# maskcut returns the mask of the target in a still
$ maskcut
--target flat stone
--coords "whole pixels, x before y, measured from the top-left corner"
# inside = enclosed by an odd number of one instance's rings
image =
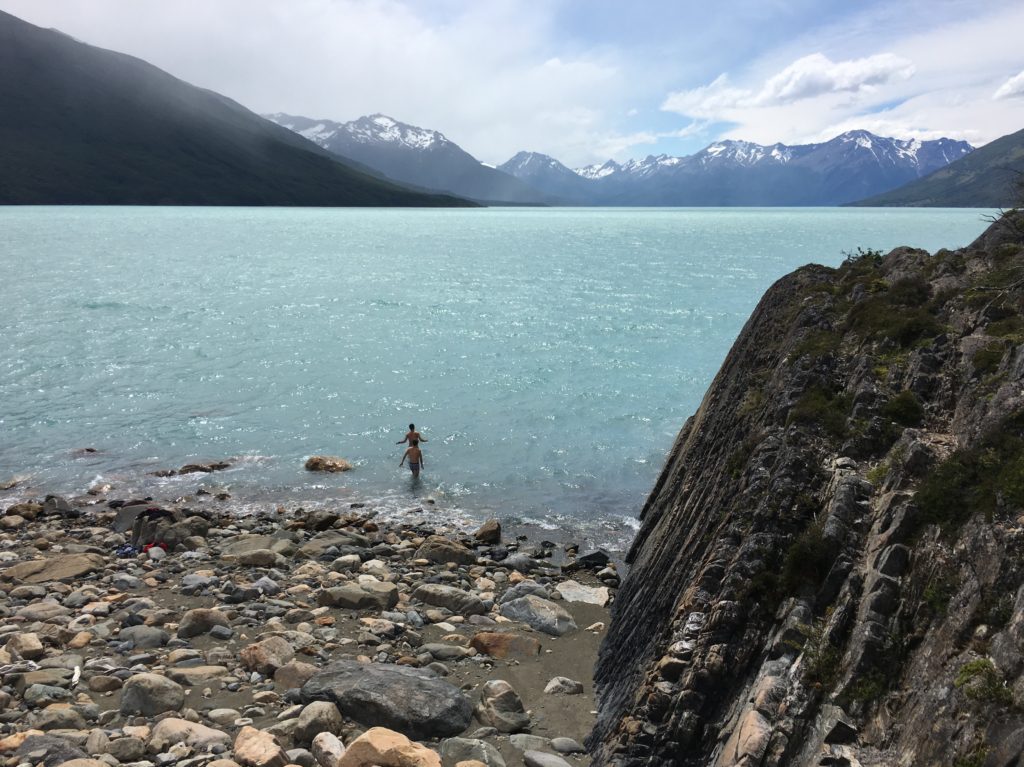
[[[365,725],[381,724],[415,739],[452,736],[460,733],[468,727],[472,714],[472,704],[462,691],[428,671],[387,664],[362,664],[352,661],[335,661],[307,681],[301,690],[301,699],[307,703],[316,700],[333,701],[343,715]]]
[[[422,585],[416,588],[413,593],[413,598],[430,605],[438,607],[443,607],[464,616],[484,614],[486,609],[481,599],[475,595],[462,590],[456,587],[442,584],[431,583]]]
[[[472,637],[469,646],[484,654],[497,659],[525,659],[537,656],[541,651],[541,643],[535,638],[516,633],[504,632],[479,632]]]
[[[567,761],[556,755],[538,751],[526,751],[523,755],[523,759],[525,767],[572,767]]]
[[[359,610],[365,609],[388,610],[395,606],[398,602],[398,590],[396,585],[392,583],[376,582],[354,583],[321,590],[317,595],[317,601],[320,606],[338,607],[346,609]]]
[[[608,587],[589,587],[572,580],[568,580],[557,584],[555,588],[566,602],[579,602],[603,606],[607,604],[610,598],[610,593]]]
[[[32,560],[14,565],[0,572],[0,579],[5,580],[34,584],[78,578],[101,568],[105,563],[104,557],[98,554],[86,553],[59,555],[42,559]]]
[[[477,560],[476,554],[470,549],[457,542],[448,539],[442,536],[429,536],[417,550],[413,557],[417,559],[424,559],[437,563],[452,563],[464,565],[474,565]]]
[[[183,743],[199,751],[207,751],[214,745],[226,746],[231,743],[231,737],[226,733],[205,725],[174,717],[169,717],[159,721],[153,728],[149,741],[149,747],[157,752],[164,752],[171,746],[178,743]]]
[[[176,682],[185,686],[193,686],[211,681],[228,674],[228,667],[217,665],[199,665],[201,666],[181,667],[171,669],[167,672],[169,677]]]

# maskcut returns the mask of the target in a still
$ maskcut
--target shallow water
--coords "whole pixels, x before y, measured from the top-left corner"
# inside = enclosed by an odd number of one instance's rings
[[[469,521],[494,513],[617,547],[622,544],[678,430],[692,412],[757,300],[774,280],[806,262],[838,265],[846,251],[911,245],[931,249],[966,245],[984,229],[986,211],[909,209],[541,209],[409,210],[0,207],[0,256],[6,298],[0,330],[0,483],[13,474],[25,480],[0,501],[42,492],[81,492],[93,481],[111,482],[117,496],[145,492],[164,497],[193,493],[198,485],[227,488],[239,504],[255,508],[372,499],[394,515],[435,499],[427,511]],[[403,450],[395,445],[411,420],[426,435],[424,476],[417,487],[398,464]],[[158,479],[146,473],[200,459],[231,459],[232,469],[212,475]],[[347,475],[311,475],[301,468],[306,455],[342,455],[357,465]]]

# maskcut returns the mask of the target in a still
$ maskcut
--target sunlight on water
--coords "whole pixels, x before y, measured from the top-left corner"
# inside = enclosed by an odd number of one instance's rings
[[[441,513],[470,521],[490,513],[547,526],[589,528],[595,540],[625,538],[678,430],[694,408],[759,297],[774,280],[807,261],[835,265],[856,247],[958,247],[984,230],[983,211],[889,209],[553,209],[403,210],[108,208],[0,208],[0,256],[8,296],[0,339],[0,482],[13,475],[29,476],[31,485],[0,495],[0,501],[24,492],[82,492],[99,477],[120,489],[173,496],[192,493],[199,484],[228,488],[241,503],[341,503],[373,498],[391,513]],[[427,435],[424,481],[413,489],[395,444],[411,420]],[[231,458],[233,469],[214,475],[157,479],[145,473],[198,459]],[[336,476],[309,475],[301,466],[315,452],[345,456],[356,471]]]

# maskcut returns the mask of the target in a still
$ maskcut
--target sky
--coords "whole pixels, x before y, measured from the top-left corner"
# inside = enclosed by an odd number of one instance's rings
[[[715,3],[681,0],[180,0],[0,0],[0,9],[36,24],[61,30],[85,42],[138,56],[186,81],[221,93],[260,113],[281,112],[344,122],[375,112],[440,132],[482,161],[499,165],[521,149],[546,153],[572,167],[657,154],[686,155],[722,139],[791,144],[823,141],[852,128],[900,138],[952,137],[980,145],[1024,127],[1024,3],[999,0],[855,0],[725,0]]]

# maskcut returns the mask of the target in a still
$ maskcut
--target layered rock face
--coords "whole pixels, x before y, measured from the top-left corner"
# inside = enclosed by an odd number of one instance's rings
[[[623,585],[596,671],[601,713],[589,745],[596,765],[784,767],[791,765],[1018,765],[1024,741],[1024,484],[1024,216],[1011,213],[963,251],[858,253],[837,270],[810,265],[780,280],[762,299],[695,414],[684,425],[642,513],[642,528],[628,556],[632,570]]]

